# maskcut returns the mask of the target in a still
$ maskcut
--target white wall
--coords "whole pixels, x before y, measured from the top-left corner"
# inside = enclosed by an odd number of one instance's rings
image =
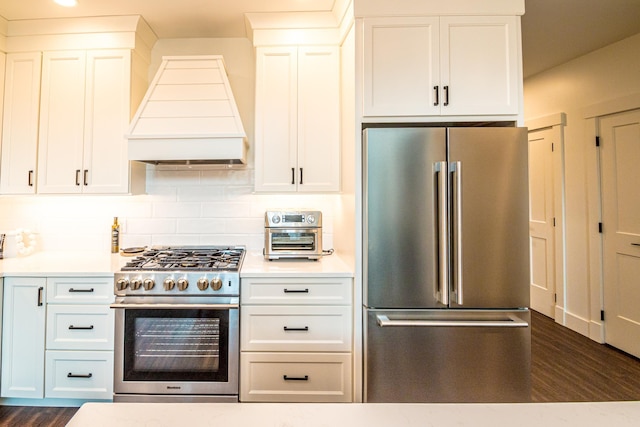
[[[193,167],[147,167],[147,194],[136,196],[0,196],[0,232],[8,232],[20,228],[27,228],[38,233],[38,250],[63,250],[108,251],[110,247],[110,225],[115,215],[123,222],[121,247],[166,244],[221,244],[244,245],[251,250],[261,251],[263,247],[263,212],[269,208],[312,208],[323,210],[325,250],[333,247],[334,217],[342,203],[340,194],[317,195],[257,195],[253,193],[254,172],[253,149],[255,62],[254,50],[248,39],[161,39],[154,45],[149,73],[151,80],[164,55],[220,54],[224,56],[229,78],[249,141],[249,165],[241,170],[227,170],[211,166]]]
[[[563,112],[566,116],[564,165],[566,185],[566,288],[557,290],[563,302],[565,317],[560,322],[588,336],[589,323],[597,322],[601,306],[598,278],[590,277],[589,253],[594,243],[590,236],[598,225],[589,216],[589,205],[593,203],[598,191],[593,186],[594,165],[589,161],[594,145],[593,136],[593,121],[587,121],[584,116],[584,109],[593,105],[626,97],[631,94],[640,92],[640,34],[631,37],[529,78],[524,83],[524,107],[526,120]]]

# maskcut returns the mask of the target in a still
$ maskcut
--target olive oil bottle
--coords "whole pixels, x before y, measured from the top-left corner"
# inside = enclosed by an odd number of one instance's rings
[[[120,226],[118,222],[118,218],[114,216],[114,221],[111,227],[111,253],[118,253],[119,251]]]

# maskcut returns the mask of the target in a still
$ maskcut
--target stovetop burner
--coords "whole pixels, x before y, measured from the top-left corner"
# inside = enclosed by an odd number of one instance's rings
[[[228,247],[216,246],[214,247],[173,247],[151,248],[147,250],[127,263],[122,268],[123,271],[133,271],[137,270],[148,271],[237,271],[241,263],[244,251],[243,247]]]

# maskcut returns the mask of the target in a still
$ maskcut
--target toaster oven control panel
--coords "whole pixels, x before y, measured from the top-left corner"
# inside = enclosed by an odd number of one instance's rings
[[[322,226],[322,215],[321,211],[267,211],[265,214],[265,227],[270,228],[295,228],[300,227],[305,228]]]

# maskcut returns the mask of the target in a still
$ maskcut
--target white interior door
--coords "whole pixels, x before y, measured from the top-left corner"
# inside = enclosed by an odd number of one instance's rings
[[[544,129],[537,131],[529,132],[529,212],[531,272],[530,270],[531,308],[554,319],[555,311],[555,295],[556,291],[555,276],[555,241],[554,194],[553,129]]]
[[[640,358],[640,192],[637,187],[640,180],[640,109],[604,117],[600,121],[600,143],[602,191],[604,303],[605,342]]]

